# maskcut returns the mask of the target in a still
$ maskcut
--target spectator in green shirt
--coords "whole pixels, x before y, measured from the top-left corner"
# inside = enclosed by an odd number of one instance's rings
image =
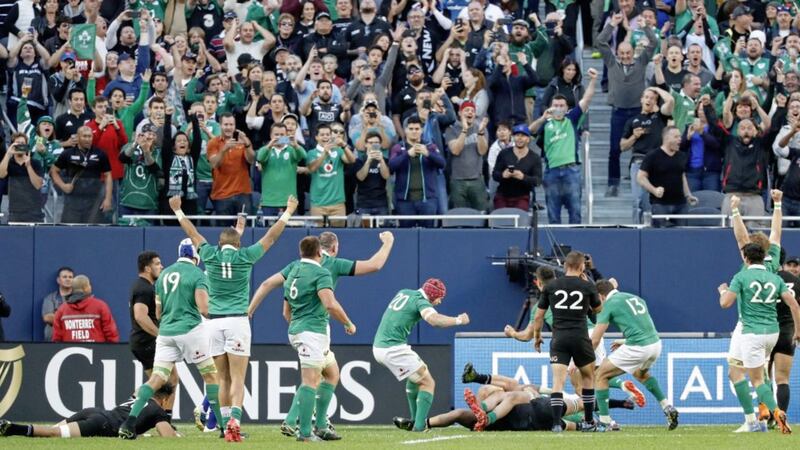
[[[264,216],[280,216],[285,209],[286,202],[290,196],[297,196],[297,171],[299,163],[306,159],[306,152],[294,139],[287,135],[287,127],[282,123],[276,123],[271,126],[270,135],[270,141],[257,152],[256,159],[261,175],[261,208]]]

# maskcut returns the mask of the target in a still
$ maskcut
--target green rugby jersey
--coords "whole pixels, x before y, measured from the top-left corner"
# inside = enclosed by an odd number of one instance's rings
[[[421,312],[426,309],[434,307],[420,290],[403,289],[396,294],[387,307],[383,315],[373,342],[373,346],[379,348],[386,348],[401,345],[406,345],[408,337],[415,325],[422,319]]]
[[[159,327],[159,335],[172,336],[186,334],[200,324],[202,320],[195,299],[195,290],[201,290],[208,291],[206,275],[189,258],[179,258],[176,262],[162,271],[155,284],[156,294],[161,304],[161,317]]]
[[[737,294],[737,305],[739,320],[743,326],[743,334],[770,334],[779,332],[779,325],[777,320],[776,303],[780,300],[780,296],[788,290],[784,281],[776,274],[772,273],[763,265],[752,265],[736,274],[730,284],[729,290]]]
[[[332,281],[334,290],[336,289],[339,277],[344,276],[355,276],[355,261],[331,256],[323,251],[321,266],[329,271]],[[280,272],[286,281],[292,268],[296,265],[300,263],[300,261],[293,261]]]
[[[265,254],[264,250],[260,243],[238,249],[231,245],[213,246],[205,242],[199,248],[200,257],[205,264],[208,281],[210,297],[209,313],[215,315],[246,314],[249,306],[251,273],[253,265]]]
[[[654,344],[660,340],[645,301],[634,295],[614,290],[610,292],[609,296],[603,304],[603,308],[597,317],[598,324],[613,324],[622,332],[627,345],[644,346]]]
[[[288,334],[297,334],[303,332],[310,332],[328,335],[329,314],[319,298],[318,291],[325,289],[333,289],[333,284],[330,273],[317,262],[310,259],[302,259],[291,267],[284,283],[284,296],[291,309],[291,318],[288,330]]]

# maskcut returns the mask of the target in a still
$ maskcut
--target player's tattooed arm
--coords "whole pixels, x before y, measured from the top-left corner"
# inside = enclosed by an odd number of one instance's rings
[[[272,225],[265,235],[259,240],[259,243],[266,253],[277,240],[283,232],[287,223],[296,210],[298,205],[298,201],[295,197],[290,195],[288,199],[286,208],[280,219]]]
[[[769,239],[771,243],[779,246],[781,245],[782,231],[782,214],[781,201],[783,196],[783,192],[774,188],[770,193],[774,205]]]
[[[182,229],[192,241],[193,245],[199,248],[206,240],[198,231],[188,218],[187,219],[181,209],[181,196],[174,196],[169,199],[169,204],[176,216]]]
[[[363,275],[380,271],[387,261],[392,249],[394,241],[394,237],[392,233],[388,231],[378,234],[382,244],[380,248],[372,257],[365,261],[356,261],[355,275]]]
[[[252,298],[248,310],[248,315],[251,320],[256,310],[265,297],[273,290],[282,286],[285,280],[282,274],[279,272],[263,281],[257,289]]]

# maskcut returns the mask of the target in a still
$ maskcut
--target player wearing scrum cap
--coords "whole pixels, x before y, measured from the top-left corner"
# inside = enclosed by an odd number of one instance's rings
[[[142,427],[138,426],[138,418],[156,392],[160,390],[169,379],[176,363],[184,360],[189,361],[196,365],[206,385],[207,395],[216,415],[220,417],[218,394],[217,370],[211,356],[209,336],[201,316],[208,316],[209,299],[206,275],[197,266],[199,259],[197,250],[190,239],[184,239],[180,244],[178,250],[178,260],[172,265],[162,271],[155,284],[156,292],[156,315],[160,320],[153,367],[149,380],[138,389],[135,401],[126,420],[119,428],[118,435],[124,439],[136,439],[137,433]]]
[[[420,289],[404,289],[399,291],[390,302],[384,313],[373,342],[373,355],[377,362],[389,369],[399,381],[406,381],[406,389],[411,419],[399,424],[397,417],[394,422],[403,429],[420,432],[426,430],[426,420],[433,402],[435,382],[426,365],[408,344],[408,337],[415,325],[422,319],[435,327],[449,327],[468,324],[470,320],[467,314],[463,313],[456,317],[451,317],[440,314],[433,308],[441,303],[446,295],[446,287],[440,279],[428,278]]]
[[[224,408],[224,415],[215,414],[225,425],[225,440],[236,442],[241,441],[240,424],[244,394],[244,383],[250,354],[251,334],[250,324],[247,315],[251,274],[253,265],[264,256],[281,235],[298,204],[294,196],[289,196],[285,212],[258,242],[248,247],[242,247],[240,239],[245,227],[244,219],[240,217],[235,228],[224,229],[220,234],[218,247],[210,245],[181,210],[181,197],[174,196],[169,199],[169,203],[183,230],[191,240],[205,264],[207,274],[210,299],[209,304],[209,333],[211,341],[210,352],[220,373],[220,401]]]

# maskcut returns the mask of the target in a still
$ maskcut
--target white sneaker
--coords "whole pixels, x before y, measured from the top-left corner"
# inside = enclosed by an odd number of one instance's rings
[[[739,428],[734,431],[734,433],[745,433],[750,431],[750,427],[748,423],[746,422],[744,422]]]

